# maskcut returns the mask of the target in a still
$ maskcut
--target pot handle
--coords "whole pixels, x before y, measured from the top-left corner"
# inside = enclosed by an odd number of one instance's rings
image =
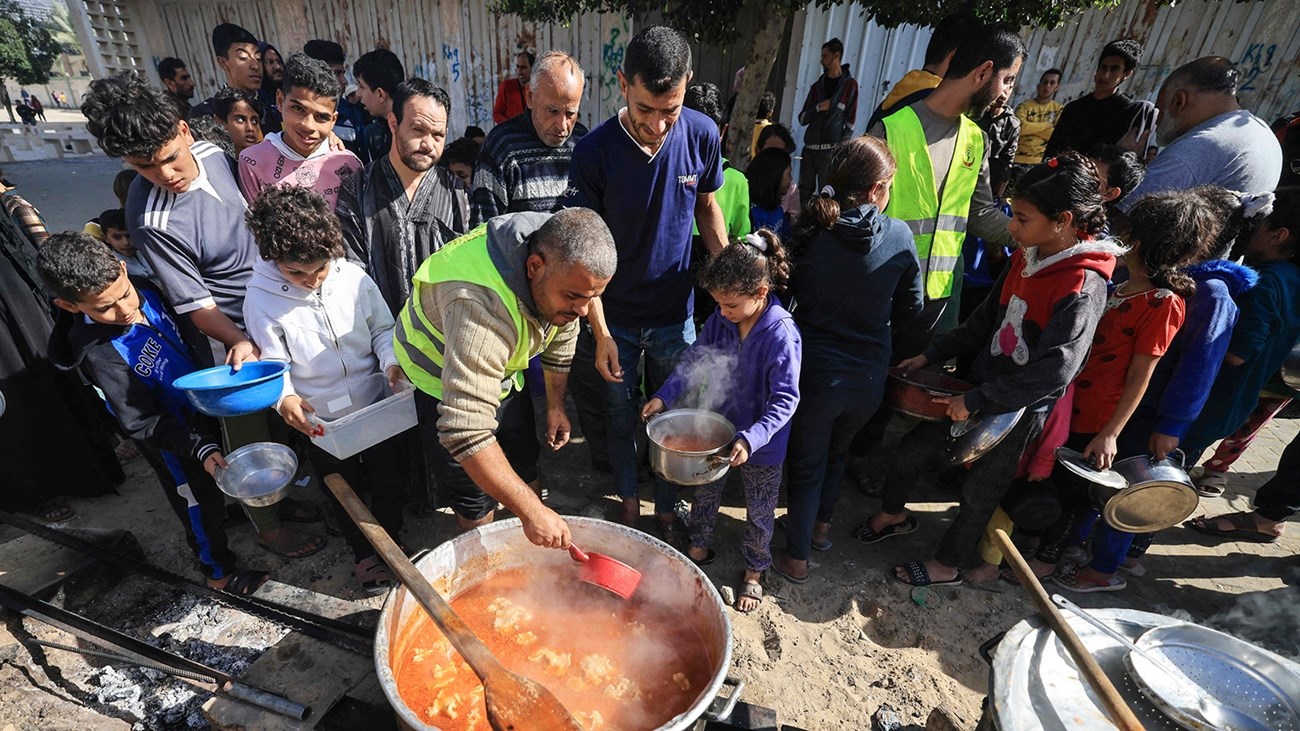
[[[1184,451],[1179,448],[1175,448],[1168,453],[1167,457],[1172,458],[1175,454],[1177,455],[1178,465],[1181,469],[1186,469],[1186,456]],[[1155,461],[1153,454],[1151,462]]]
[[[722,686],[731,686],[732,690],[728,696],[717,695],[703,715],[707,721],[725,721],[733,712],[745,687],[744,681],[727,675]]]

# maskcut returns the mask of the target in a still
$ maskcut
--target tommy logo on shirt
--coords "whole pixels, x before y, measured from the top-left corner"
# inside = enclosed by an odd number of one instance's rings
[[[697,175],[692,174],[690,175],[686,175],[678,176],[679,183],[686,186],[694,186],[697,182]]]

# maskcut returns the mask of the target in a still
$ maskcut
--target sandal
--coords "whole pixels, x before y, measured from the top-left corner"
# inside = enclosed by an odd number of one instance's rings
[[[815,535],[810,545],[812,549],[821,552],[827,552],[833,547],[833,543],[829,538],[822,542],[817,542]],[[788,514],[776,518],[775,525],[783,530],[788,532]]]
[[[268,581],[270,576],[268,572],[250,569],[242,569],[229,575],[224,586],[218,587],[210,585],[214,589],[237,596],[245,597],[253,595],[258,589]]]
[[[690,555],[689,550],[686,555],[696,566],[706,566],[714,563],[717,557],[716,552],[711,548],[706,550],[706,556],[702,559],[697,559]]]
[[[737,599],[733,606],[739,611],[743,613],[748,613],[756,609],[761,602],[764,596],[763,589],[760,582],[756,581],[742,581]],[[756,600],[755,606],[749,609],[740,609],[740,600],[745,598]]]
[[[1260,532],[1257,528],[1255,522],[1249,518],[1249,514],[1238,512],[1211,517],[1203,516],[1187,521],[1184,525],[1198,532],[1208,535],[1226,539],[1265,544],[1270,544],[1276,542],[1279,536]],[[1223,530],[1215,527],[1213,523],[1220,519],[1228,521],[1232,528],[1228,530]]]
[[[952,579],[944,581],[936,581],[931,578],[923,562],[913,561],[896,567],[895,570],[902,568],[908,573],[908,579],[900,578],[895,572],[891,572],[891,576],[898,582],[907,585],[917,587],[938,587],[959,586],[964,582],[960,572]]]
[[[888,526],[879,532],[871,530],[869,521],[865,521],[852,531],[852,538],[866,544],[874,544],[890,537],[909,534],[917,530],[918,523],[914,515],[908,515],[903,521]]]
[[[74,509],[62,497],[56,496],[37,505],[31,510],[32,514],[37,515],[44,523],[58,523],[70,519],[76,514]]]
[[[1127,586],[1127,581],[1117,573],[1110,576],[1103,583],[1095,579],[1084,579],[1082,575],[1083,569],[1075,568],[1074,569],[1059,571],[1052,576],[1052,581],[1059,586],[1067,590],[1078,593],[1114,592],[1124,590]]]
[[[277,508],[277,514],[280,520],[287,522],[308,523],[319,522],[325,518],[322,512],[316,505],[305,501],[288,498],[281,500]]]
[[[363,592],[372,596],[385,592],[393,585],[394,579],[389,569],[376,554],[355,563],[354,574]]]
[[[798,585],[807,583],[809,580],[809,576],[798,577],[787,573],[784,571],[774,562],[770,568],[776,574],[790,583]]]
[[[259,535],[258,544],[267,550],[278,555],[292,559],[304,558],[318,552],[326,545],[326,541],[323,537],[296,530],[282,525],[275,540],[267,541]]]

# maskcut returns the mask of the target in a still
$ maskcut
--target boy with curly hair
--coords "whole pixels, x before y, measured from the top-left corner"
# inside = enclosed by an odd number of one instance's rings
[[[335,418],[369,405],[389,394],[369,376],[383,371],[393,391],[405,377],[394,353],[393,336],[394,320],[375,282],[358,266],[345,259],[342,233],[337,218],[322,195],[300,186],[267,188],[253,203],[247,217],[262,259],[255,264],[244,305],[244,317],[264,359],[289,362],[284,389],[275,407],[288,425],[310,437],[322,428],[310,415],[327,410]],[[371,510],[388,533],[396,539],[402,526],[402,479],[406,473],[396,436],[342,461],[313,444],[310,448],[311,459],[322,479],[333,474],[342,475],[355,490],[371,494]],[[341,529],[354,554],[356,578],[364,592],[380,593],[392,583],[391,573],[331,495],[330,500],[339,515]],[[347,395],[320,401],[322,395],[345,390]]]
[[[277,94],[278,107],[282,115],[282,131],[269,134],[260,142],[241,151],[238,164],[240,187],[251,205],[265,189],[282,186],[300,186],[309,188],[324,196],[332,210],[336,207],[340,189],[362,171],[362,163],[356,155],[346,150],[331,150],[330,137],[338,117],[339,80],[326,63],[300,53],[290,56],[284,66],[282,85]]]

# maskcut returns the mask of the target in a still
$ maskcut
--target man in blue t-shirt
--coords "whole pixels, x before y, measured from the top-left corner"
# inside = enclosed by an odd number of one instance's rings
[[[557,204],[561,207],[585,206],[600,213],[613,234],[619,258],[617,271],[603,295],[592,303],[588,331],[581,333],[575,358],[575,377],[581,379],[580,361],[593,362],[605,382],[602,389],[607,423],[607,453],[623,508],[622,521],[630,525],[638,520],[636,428],[639,414],[639,358],[646,357],[646,386],[652,394],[667,379],[679,356],[694,339],[691,257],[692,223],[696,223],[710,254],[726,245],[725,221],[713,194],[723,183],[720,141],[716,124],[704,114],[682,107],[691,72],[691,51],[685,36],[664,26],[651,26],[639,32],[628,44],[618,82],[628,105],[591,131],[575,147],[570,167],[568,188]],[[675,540],[682,535],[674,510],[676,487],[656,479],[655,509],[663,536]]]

